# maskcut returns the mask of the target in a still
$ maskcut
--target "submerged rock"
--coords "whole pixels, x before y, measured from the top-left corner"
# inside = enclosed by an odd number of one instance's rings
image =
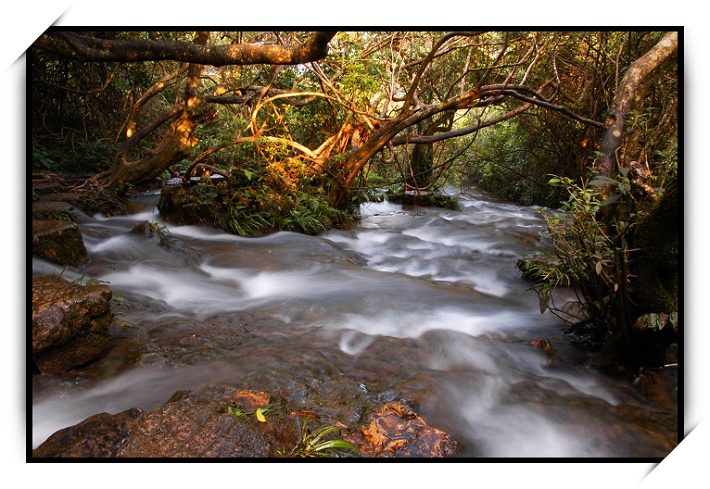
[[[84,286],[69,282],[59,276],[50,275],[32,279],[32,355],[35,366],[40,373],[52,375],[62,373],[93,360],[101,354],[108,344],[109,336],[109,327],[113,319],[110,306],[112,292],[109,286],[102,284]]]

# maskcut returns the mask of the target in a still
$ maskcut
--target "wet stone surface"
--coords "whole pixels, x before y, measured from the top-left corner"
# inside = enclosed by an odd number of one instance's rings
[[[113,319],[109,302],[112,296],[111,289],[106,285],[89,285],[83,286],[69,282],[58,276],[51,275],[32,279],[32,355],[35,366],[43,374],[58,374],[86,363],[98,357],[109,344],[109,326]]]
[[[198,396],[194,392],[178,391],[162,406],[147,412],[137,408],[112,415],[104,413],[92,416],[78,424],[55,433],[31,454],[36,458],[70,457],[75,458],[192,458],[289,457],[299,453],[298,448],[306,446],[305,439],[321,423],[313,413],[286,410],[282,401],[271,399],[269,395],[263,392],[222,388]],[[338,437],[352,442],[358,449],[358,455],[368,457],[441,457],[454,455],[457,447],[456,439],[430,427],[409,408],[396,404],[388,405],[372,415],[369,423],[353,428],[342,427],[326,440]],[[268,405],[272,410],[260,419],[255,410]],[[336,450],[318,452],[322,456],[348,456]],[[233,414],[232,407],[238,408],[238,415]]]
[[[662,456],[672,449],[677,431],[677,402],[670,395],[678,381],[656,382],[651,372],[665,378],[668,371],[647,372],[635,382],[628,372],[606,376],[596,358],[563,333],[568,327],[550,314],[540,315],[538,299],[515,267],[516,261],[542,242],[540,219],[533,210],[474,195],[464,198],[462,212],[406,208],[385,202],[364,207],[362,225],[352,230],[333,230],[316,237],[284,233],[249,240],[199,226],[154,227],[170,233],[166,242],[149,233],[157,214],[148,205],[133,216],[109,217],[77,215],[92,261],[82,269],[68,269],[66,277],[88,275],[110,283],[113,292],[126,298],[115,311],[124,313],[110,326],[111,343],[98,360],[55,378],[33,377],[33,446],[38,446],[52,434],[102,412],[119,413],[135,408],[151,415],[146,435],[156,434],[167,415],[193,413],[214,430],[250,440],[249,428],[259,435],[269,450],[293,450],[293,439],[306,422],[314,430],[320,423],[337,427],[341,435],[366,437],[383,440],[382,449],[361,450],[374,456],[419,456],[424,448],[409,443],[442,432],[456,439],[456,457],[559,457]],[[241,390],[263,392],[285,412],[263,424],[250,415],[244,428],[221,419],[233,393]],[[196,399],[175,401],[169,410],[165,402],[177,391],[193,391]],[[209,453],[206,429],[193,447],[196,453]],[[166,450],[147,441],[130,449],[137,453]],[[34,259],[35,273],[47,274],[47,263]],[[217,445],[214,453],[232,453],[226,445]],[[388,404],[402,411],[383,410]],[[415,423],[400,428],[401,420]]]

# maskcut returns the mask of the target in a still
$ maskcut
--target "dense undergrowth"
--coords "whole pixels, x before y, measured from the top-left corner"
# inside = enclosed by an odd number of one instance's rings
[[[553,176],[549,184],[565,191],[568,197],[559,211],[551,212],[544,208],[540,211],[546,222],[546,233],[553,247],[552,251],[520,260],[518,266],[539,296],[541,312],[548,310],[572,323],[571,332],[583,332],[592,346],[607,349],[610,353],[621,354],[626,362],[663,362],[663,351],[678,339],[677,313],[679,308],[677,291],[678,271],[677,227],[664,221],[672,218],[670,213],[659,222],[659,210],[676,205],[675,184],[671,183],[667,194],[657,202],[637,203],[634,197],[635,185],[623,168],[616,179],[601,177],[579,184],[566,177]],[[568,287],[576,291],[578,300],[568,304],[554,304],[553,291],[560,287]],[[649,314],[675,319],[661,323],[648,323]],[[663,253],[655,256],[652,247],[663,248]],[[655,236],[653,242],[643,237],[650,234]],[[658,275],[657,270],[667,269],[669,273]],[[667,228],[661,231],[659,224]]]

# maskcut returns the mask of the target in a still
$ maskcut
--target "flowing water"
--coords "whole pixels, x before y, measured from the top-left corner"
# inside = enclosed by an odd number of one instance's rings
[[[292,405],[319,411],[346,425],[357,422],[360,412],[346,404],[354,396],[369,401],[405,400],[414,402],[427,423],[452,434],[463,444],[462,456],[505,457],[656,457],[666,455],[675,439],[675,425],[663,425],[675,413],[650,405],[639,390],[624,380],[614,380],[583,366],[586,354],[564,338],[565,324],[549,313],[540,314],[537,297],[515,267],[518,258],[544,245],[543,222],[534,209],[497,201],[476,190],[461,195],[462,211],[408,207],[384,202],[363,205],[361,223],[351,230],[332,230],[315,237],[283,232],[260,238],[243,238],[205,227],[168,225],[164,241],[131,231],[141,220],[163,225],[155,208],[156,192],[138,196],[135,213],[125,217],[77,216],[92,263],[80,270],[67,269],[64,278],[90,277],[109,283],[114,295],[127,299],[117,310],[125,312],[112,327],[113,343],[106,355],[78,375],[54,379],[37,376],[33,379],[33,446],[37,446],[55,431],[101,412],[115,413],[136,406],[149,410],[160,405],[179,389],[198,390],[225,383],[283,393]],[[535,338],[549,338],[559,361],[552,363],[544,351],[532,345]],[[62,271],[48,262],[34,258],[34,276]],[[333,407],[340,394],[341,409]]]

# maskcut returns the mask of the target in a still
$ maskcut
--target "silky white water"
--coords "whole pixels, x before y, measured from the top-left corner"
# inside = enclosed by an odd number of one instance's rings
[[[62,379],[33,378],[32,435],[34,448],[54,432],[100,412],[115,413],[133,407],[151,409],[164,403],[177,389],[197,390],[221,382],[253,380],[258,388],[281,382],[288,386],[299,384],[312,397],[317,387],[339,376],[356,382],[379,399],[414,398],[427,422],[454,435],[464,445],[463,455],[491,457],[647,456],[653,441],[636,440],[641,429],[615,410],[620,405],[643,406],[643,401],[631,387],[588,370],[565,365],[565,354],[577,365],[584,354],[563,341],[565,324],[549,313],[540,314],[537,297],[515,266],[518,257],[547,245],[543,237],[543,221],[534,209],[497,201],[476,190],[462,195],[462,211],[407,207],[384,202],[363,205],[361,224],[350,230],[331,230],[315,237],[283,232],[260,238],[243,238],[205,227],[165,225],[168,237],[164,242],[130,231],[141,220],[164,225],[152,203],[139,213],[122,217],[77,216],[92,263],[80,270],[70,268],[62,273],[67,280],[88,276],[108,283],[115,295],[126,299],[120,318],[131,323],[112,329],[117,341],[129,341],[139,360],[128,362],[117,351],[96,362],[100,378],[69,374]],[[551,367],[545,353],[532,345],[533,338],[552,338],[562,363]],[[34,258],[33,275],[63,272],[61,268]],[[249,313],[272,321],[247,321]],[[156,195],[143,195],[143,201],[154,203]],[[619,424],[628,434],[608,429]]]

